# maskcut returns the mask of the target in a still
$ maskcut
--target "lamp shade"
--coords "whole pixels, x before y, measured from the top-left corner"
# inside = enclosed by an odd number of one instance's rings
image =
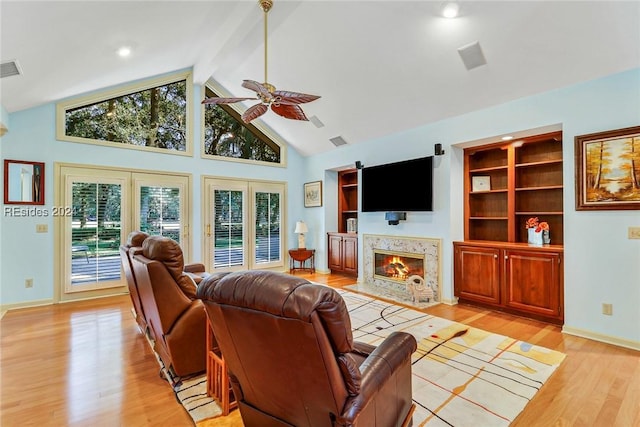
[[[295,233],[307,233],[308,231],[308,229],[306,223],[303,221],[297,221],[296,224]]]

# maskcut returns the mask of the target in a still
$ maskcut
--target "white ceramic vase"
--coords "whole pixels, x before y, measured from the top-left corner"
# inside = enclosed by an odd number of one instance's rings
[[[528,231],[528,242],[529,244],[538,245],[543,245],[543,234],[542,230],[538,232],[535,231],[535,228],[529,228]]]

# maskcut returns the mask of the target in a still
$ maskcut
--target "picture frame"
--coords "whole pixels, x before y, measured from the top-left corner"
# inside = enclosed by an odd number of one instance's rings
[[[490,191],[491,190],[490,181],[490,176],[472,176],[472,192]]]
[[[640,126],[575,136],[575,176],[576,210],[640,210]]]
[[[304,204],[305,208],[312,207],[318,207],[322,206],[322,181],[312,181],[304,184]]]

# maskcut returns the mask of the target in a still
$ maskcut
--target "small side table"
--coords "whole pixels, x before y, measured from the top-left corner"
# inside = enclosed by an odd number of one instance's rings
[[[301,270],[308,271],[315,274],[315,249],[304,249],[300,248],[298,249],[289,249],[290,261],[290,272],[293,273],[297,270]],[[297,268],[295,265],[297,260],[299,265]]]
[[[218,402],[221,408],[223,416],[229,415],[230,411],[236,408],[238,404],[231,388],[225,361],[221,354],[216,342],[211,325],[207,318],[207,334],[206,338],[207,354],[207,361],[206,365],[207,371],[207,394]]]

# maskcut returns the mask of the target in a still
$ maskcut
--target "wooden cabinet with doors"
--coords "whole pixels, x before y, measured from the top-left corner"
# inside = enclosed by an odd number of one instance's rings
[[[556,245],[534,246],[523,243],[506,243],[474,241],[454,242],[454,291],[460,302],[474,303],[504,311],[554,323],[562,324],[564,316],[563,305],[563,247]]]
[[[349,233],[328,233],[328,266],[332,273],[337,272],[352,275],[358,275],[357,235]]]
[[[559,323],[563,320],[563,204],[563,160],[561,132],[554,132],[514,140],[464,149],[465,242],[454,242],[455,269],[454,284],[455,294],[460,300],[482,304],[524,315]],[[526,220],[533,217],[549,224],[551,244],[536,246],[527,244]]]

